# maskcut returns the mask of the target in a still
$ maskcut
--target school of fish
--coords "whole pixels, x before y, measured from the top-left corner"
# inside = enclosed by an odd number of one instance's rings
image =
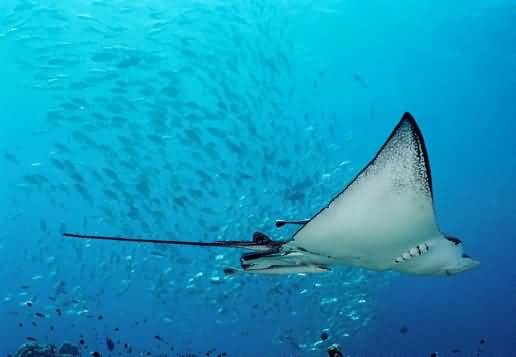
[[[249,275],[224,276],[223,269],[238,260],[238,251],[70,241],[60,237],[64,230],[163,239],[216,240],[249,239],[257,229],[277,238],[288,238],[291,228],[274,229],[277,218],[306,218],[316,212],[357,173],[352,162],[346,158],[354,140],[345,114],[305,104],[307,98],[321,96],[318,83],[325,81],[325,73],[318,69],[308,73],[289,32],[287,4],[273,1],[228,2],[222,1],[125,1],[89,0],[72,2],[24,0],[0,5],[0,46],[11,51],[7,59],[18,72],[30,106],[20,108],[19,119],[29,131],[22,141],[13,133],[12,141],[1,153],[1,166],[7,173],[7,199],[0,242],[2,291],[0,298],[1,314],[30,341],[49,341],[55,331],[66,331],[75,344],[88,349],[100,346],[109,350],[143,352],[174,346],[177,353],[188,351],[202,353],[209,347],[188,336],[202,319],[204,332],[246,340],[261,330],[261,339],[307,355],[318,355],[334,342],[344,343],[375,318],[375,290],[390,280],[388,275],[341,267],[327,274],[265,278]],[[141,341],[134,343],[119,336],[128,324],[140,329]],[[350,70],[349,79],[359,91],[367,91],[366,79]],[[306,75],[313,85],[299,88]]]

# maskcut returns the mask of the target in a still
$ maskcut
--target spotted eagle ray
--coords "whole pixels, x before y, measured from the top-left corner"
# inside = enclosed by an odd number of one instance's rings
[[[433,199],[432,177],[427,151],[421,131],[411,113],[405,113],[387,140],[369,164],[338,194],[324,207],[310,219],[300,220],[276,220],[276,228],[289,224],[301,226],[290,239],[283,241],[274,241],[262,232],[255,232],[252,241],[218,241],[212,242],[163,240],[64,233],[64,236],[73,238],[107,240],[140,243],[240,248],[254,251],[240,255],[241,269],[225,268],[226,274],[244,272],[270,274],[280,274],[324,272],[336,265],[349,265],[376,271],[396,271],[410,274],[434,276],[444,276],[456,274],[478,266],[479,262],[464,254],[462,241],[441,232],[436,221]]]

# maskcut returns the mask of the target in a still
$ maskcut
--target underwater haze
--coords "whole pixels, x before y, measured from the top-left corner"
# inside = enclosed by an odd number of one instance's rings
[[[0,221],[0,357],[13,355],[24,342],[63,344],[66,340],[80,347],[84,357],[96,351],[103,356],[232,356],[241,357],[326,356],[329,345],[339,343],[345,356],[453,356],[516,357],[516,6],[512,0],[405,1],[339,0],[195,0],[1,0],[0,5],[0,194],[2,198]],[[200,241],[251,240],[254,231],[261,231],[276,239],[288,239],[296,230],[290,227],[276,230],[275,219],[312,217],[347,185],[374,155],[406,111],[413,113],[424,135],[432,168],[436,214],[441,230],[463,240],[469,254],[482,263],[477,269],[450,277],[418,277],[339,266],[326,273],[281,275],[223,274],[226,267],[239,265],[240,251],[211,248],[163,246],[65,239],[64,232]]]

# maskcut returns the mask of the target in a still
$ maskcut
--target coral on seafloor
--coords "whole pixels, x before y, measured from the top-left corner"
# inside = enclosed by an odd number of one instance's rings
[[[59,348],[52,344],[40,344],[32,342],[23,344],[18,350],[15,357],[81,357],[78,347],[69,343],[65,343]]]

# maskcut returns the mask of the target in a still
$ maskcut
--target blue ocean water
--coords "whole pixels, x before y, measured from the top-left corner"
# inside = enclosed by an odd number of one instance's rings
[[[8,356],[31,337],[42,343],[83,342],[84,357],[96,350],[103,355],[157,355],[300,356],[325,356],[328,345],[340,343],[345,356],[457,356],[516,356],[515,192],[516,68],[516,7],[510,1],[266,1],[215,1],[3,0],[0,4],[0,154],[0,171],[3,175],[0,245],[0,356]],[[339,267],[326,274],[275,276],[244,274],[224,276],[223,267],[239,265],[239,252],[214,248],[169,247],[64,239],[64,231],[161,239],[218,240],[248,240],[257,229],[276,239],[287,239],[295,229],[276,230],[274,223],[277,218],[305,218],[317,212],[369,162],[406,110],[412,112],[424,133],[432,167],[435,207],[441,230],[463,239],[466,251],[482,263],[478,269],[447,278],[425,278]],[[108,351],[107,338],[114,340],[114,351]]]

